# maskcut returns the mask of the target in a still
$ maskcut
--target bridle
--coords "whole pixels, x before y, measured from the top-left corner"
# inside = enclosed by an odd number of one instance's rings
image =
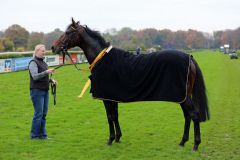
[[[70,59],[72,63],[73,64],[74,64],[75,68],[78,70],[86,71],[86,69],[82,69],[77,66],[76,63],[74,63],[71,57],[67,50],[69,50],[67,49],[71,47],[68,47],[68,43],[66,37],[63,41],[61,46],[60,47],[60,52],[62,52],[63,58],[63,63],[62,63],[63,65],[60,65],[54,68],[55,69],[57,69],[63,66],[64,65],[65,59],[65,55],[67,55]],[[73,31],[70,31],[70,33],[73,32],[77,32],[78,30],[78,29],[73,27],[72,25],[71,28]],[[88,26],[84,25],[84,26],[80,25],[84,28]],[[64,33],[67,34],[67,32]]]
[[[65,62],[65,55],[67,55],[71,61],[73,65],[74,65],[77,70],[84,70],[86,69],[82,69],[77,66],[75,62],[74,64],[74,62],[67,50],[68,49],[64,49],[61,51],[63,56],[63,60],[62,65],[58,65],[58,66],[54,68],[55,70],[63,66],[64,66]]]

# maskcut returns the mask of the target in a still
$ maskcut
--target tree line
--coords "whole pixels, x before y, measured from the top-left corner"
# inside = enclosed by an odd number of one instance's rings
[[[166,49],[191,49],[214,48],[218,48],[225,44],[229,44],[231,48],[238,49],[240,48],[240,27],[234,30],[215,31],[211,34],[190,29],[186,31],[179,30],[177,31],[172,31],[168,29],[158,30],[153,28],[149,28],[141,30],[134,30],[128,27],[125,27],[118,31],[115,29],[109,29],[102,33],[105,39],[115,46],[127,50],[135,50],[138,46],[145,50],[152,47],[160,47]],[[34,45],[41,43],[45,44],[47,49],[50,49],[51,45],[58,37],[64,33],[64,32],[59,29],[55,29],[55,30],[49,33],[37,32],[31,32],[31,33],[21,26],[17,24],[13,24],[4,31],[0,31],[0,52],[11,51],[16,51],[20,52],[23,51],[34,50]]]

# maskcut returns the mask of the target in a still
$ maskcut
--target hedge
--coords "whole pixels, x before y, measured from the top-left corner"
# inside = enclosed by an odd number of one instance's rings
[[[16,58],[25,57],[31,57],[33,55],[33,51],[29,51],[31,52],[6,52],[0,53],[0,59]],[[78,54],[83,54],[83,52],[81,51],[69,51],[69,54],[77,53]],[[51,51],[47,51],[46,54],[47,55],[54,55]]]

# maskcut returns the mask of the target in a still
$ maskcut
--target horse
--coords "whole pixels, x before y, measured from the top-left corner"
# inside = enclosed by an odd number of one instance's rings
[[[175,77],[176,75],[171,73],[180,68],[185,68],[185,75],[181,77],[186,77],[184,87],[180,94],[181,101],[177,101],[174,97],[169,99],[165,97],[164,101],[175,102],[179,103],[185,119],[184,130],[183,135],[179,144],[180,146],[184,147],[185,143],[189,140],[189,132],[191,121],[194,123],[194,143],[193,150],[197,152],[200,142],[201,144],[200,127],[200,123],[210,119],[206,89],[203,75],[195,59],[189,54],[182,52],[173,50],[169,50],[143,55],[134,55],[123,50],[110,46],[110,43],[105,41],[101,34],[97,31],[92,30],[88,27],[77,22],[76,23],[72,17],[72,23],[67,28],[65,32],[52,44],[52,52],[56,54],[64,54],[66,50],[75,47],[80,47],[83,51],[90,65],[91,73],[90,79],[91,79],[91,92],[94,98],[102,99],[106,111],[109,128],[109,137],[107,143],[109,146],[114,142],[119,143],[122,136],[120,125],[118,118],[118,102],[150,101],[162,101],[162,99],[158,99],[159,92],[170,92],[166,89],[158,89],[159,87],[152,86],[152,84],[159,86],[157,83],[169,75]],[[150,75],[157,66],[157,72],[152,76],[146,77],[144,73],[139,74],[142,77],[147,78],[151,77],[149,81],[155,81],[144,86],[144,88],[138,89],[132,92],[137,92],[137,97],[128,96],[128,92],[131,90],[123,85],[128,85],[128,83],[115,87],[114,93],[111,92],[111,84],[113,80],[120,81],[117,83],[122,84],[122,79],[128,80],[133,77],[134,79],[134,70],[120,71],[118,72],[130,72],[129,76],[124,78],[120,76],[114,76],[114,78],[110,78],[110,75],[105,74],[105,70],[113,70],[113,65],[124,63],[125,67],[134,67],[134,69],[139,70],[144,67],[148,69]],[[115,58],[109,60],[107,57],[122,55],[121,54],[133,60],[129,66],[127,62],[121,62],[119,57],[114,59]],[[167,59],[166,65],[172,70],[169,72],[164,72],[165,69],[160,69],[158,66],[162,64],[161,59]],[[166,95],[174,95],[179,90],[177,85],[171,88],[177,90],[166,94],[162,93],[163,97]],[[149,61],[154,64],[152,61],[159,61],[160,59],[161,63],[156,62],[157,64],[149,67],[145,65],[145,61]],[[159,70],[165,74],[157,80],[155,80]],[[103,70],[101,74],[95,73],[100,67]],[[100,96],[92,91],[98,89]],[[110,89],[105,93],[100,93],[107,88]],[[148,97],[148,88],[151,88],[151,93]],[[180,58],[181,56],[186,57],[184,61]],[[117,92],[121,90],[124,94]],[[178,79],[177,83],[183,80]],[[105,96],[109,90],[108,96]],[[97,86],[98,82],[101,86]],[[105,66],[101,63],[106,63]],[[170,65],[175,64],[175,67]],[[168,60],[171,58],[175,60]],[[121,70],[121,67],[117,67]],[[112,99],[113,96],[116,99]]]

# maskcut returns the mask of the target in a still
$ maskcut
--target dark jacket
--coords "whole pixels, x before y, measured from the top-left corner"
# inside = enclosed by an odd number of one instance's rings
[[[37,80],[35,80],[33,79],[31,74],[29,70],[30,80],[30,89],[36,89],[49,90],[49,75],[47,74],[43,77]],[[30,64],[33,60],[37,65],[38,69],[38,73],[40,73],[46,71],[48,69],[48,65],[44,62],[42,58],[39,58],[35,56],[29,63]]]

